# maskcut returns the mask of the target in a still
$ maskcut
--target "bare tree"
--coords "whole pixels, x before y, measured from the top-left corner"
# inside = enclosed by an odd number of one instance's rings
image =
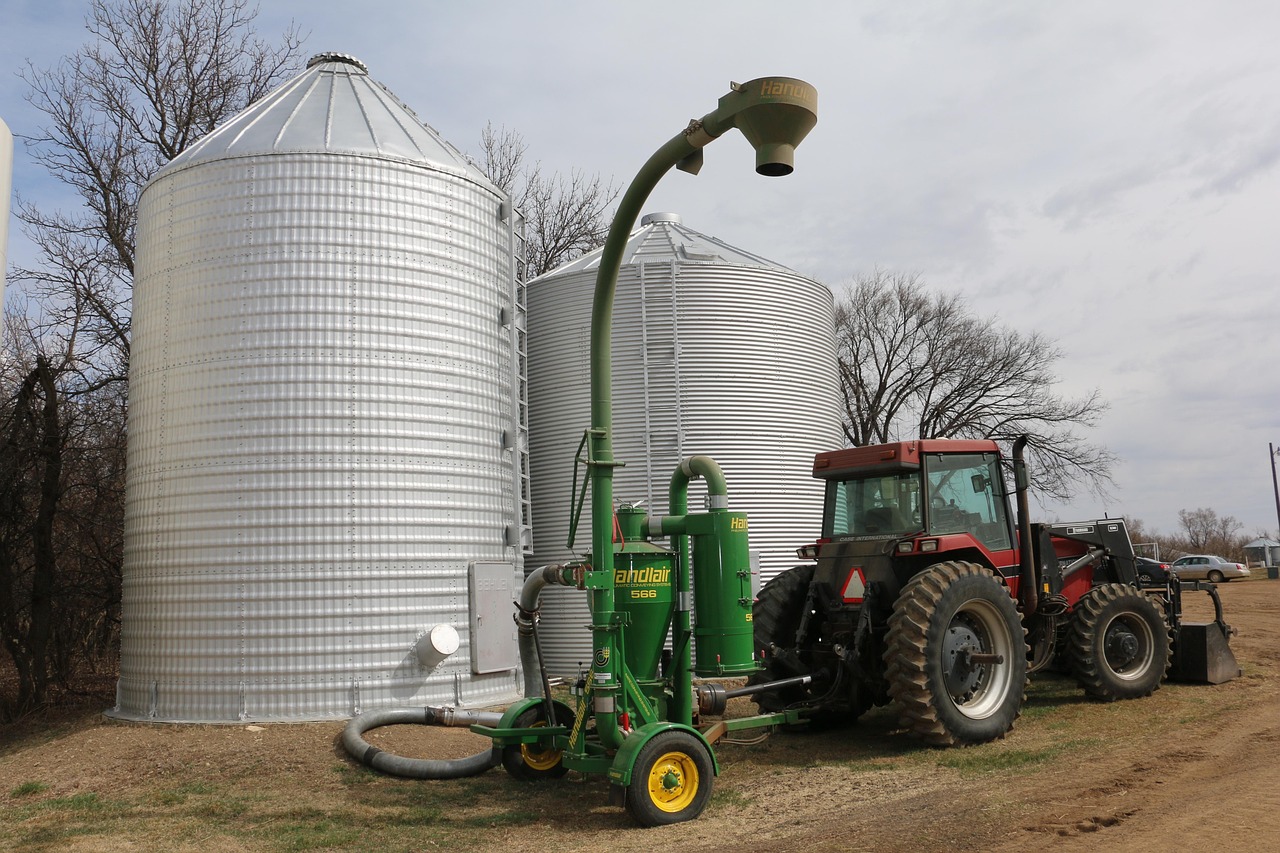
[[[838,367],[844,408],[843,425],[846,439],[855,446],[913,438],[991,438],[1007,443],[1026,433],[1034,487],[1042,496],[1063,501],[1071,496],[1077,482],[1101,492],[1109,482],[1114,455],[1079,436],[1077,428],[1092,426],[1106,407],[1097,391],[1076,400],[1053,394],[1053,366],[1061,354],[1053,343],[1039,333],[1024,334],[970,314],[961,297],[929,294],[918,276],[878,272],[855,282],[837,306]]]
[[[607,211],[620,191],[612,183],[604,184],[598,175],[590,177],[575,170],[567,178],[561,175],[544,176],[540,163],[526,165],[527,146],[519,133],[502,128],[496,130],[490,122],[482,131],[479,167],[499,188],[510,196],[526,222],[528,277],[535,277],[598,247],[605,243],[611,219]]]
[[[119,623],[123,525],[125,453],[124,385],[116,382],[88,389],[58,355],[40,351],[38,342],[14,322],[9,329],[0,365],[0,473],[0,645],[9,655],[18,678],[16,696],[0,698],[0,718],[11,717],[42,705],[52,684],[69,690],[73,674],[114,662]]]
[[[28,67],[21,74],[30,87],[28,101],[50,119],[40,136],[26,139],[34,159],[79,196],[84,207],[73,212],[47,211],[28,201],[19,201],[17,215],[40,253],[40,267],[16,270],[14,278],[45,305],[47,328],[65,337],[65,327],[73,316],[88,348],[85,359],[110,378],[123,380],[127,372],[131,292],[138,199],[143,186],[160,168],[196,140],[270,90],[294,65],[302,42],[292,26],[276,48],[255,37],[252,25],[259,11],[246,0],[91,0],[86,25],[93,40],[51,69]]]
[[[1207,508],[1199,508],[1191,511],[1179,510],[1179,520],[1186,537],[1186,548],[1188,552],[1217,554],[1222,555],[1242,553],[1245,540],[1240,534],[1245,526],[1232,516],[1219,516],[1214,510]]]

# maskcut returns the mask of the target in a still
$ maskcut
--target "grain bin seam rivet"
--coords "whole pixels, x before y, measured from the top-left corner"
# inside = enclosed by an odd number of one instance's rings
[[[439,624],[430,629],[420,632],[414,643],[414,651],[421,666],[429,670],[433,670],[448,657],[457,651],[460,645],[460,640],[457,630],[448,624]]]

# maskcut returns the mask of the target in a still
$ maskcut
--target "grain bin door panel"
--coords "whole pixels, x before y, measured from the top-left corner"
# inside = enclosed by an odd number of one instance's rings
[[[518,664],[517,630],[513,617],[513,603],[518,596],[515,565],[508,562],[472,562],[469,567],[471,652],[472,673],[483,674],[514,670]]]

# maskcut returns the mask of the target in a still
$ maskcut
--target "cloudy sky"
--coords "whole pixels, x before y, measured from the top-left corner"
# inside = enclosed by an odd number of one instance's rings
[[[802,2],[584,2],[387,0],[377,3],[264,0],[258,31],[272,38],[294,20],[307,36],[304,53],[349,52],[455,146],[474,152],[486,121],[519,131],[547,170],[593,172],[624,186],[651,153],[689,121],[712,110],[730,82],[774,75],[800,77],[819,89],[820,123],[797,153],[796,174],[781,180],[754,176],[750,147],[736,133],[711,145],[698,178],[674,172],[660,184],[646,209],[679,212],[689,226],[775,260],[841,290],[856,276],[876,269],[919,274],[932,288],[963,294],[974,312],[1054,337],[1062,349],[1060,394],[1100,391],[1111,407],[1091,437],[1121,457],[1112,496],[1045,508],[1060,520],[1124,514],[1167,533],[1178,529],[1178,510],[1208,507],[1242,521],[1248,534],[1277,528],[1267,443],[1280,441],[1280,5],[1270,0],[1127,2]],[[85,0],[2,0],[0,114],[16,136],[34,133],[40,119],[24,101],[25,84],[14,75],[26,60],[46,68],[82,43]],[[17,141],[14,188],[27,197],[56,203],[58,189],[32,165]],[[30,260],[30,247],[11,226],[10,262]]]

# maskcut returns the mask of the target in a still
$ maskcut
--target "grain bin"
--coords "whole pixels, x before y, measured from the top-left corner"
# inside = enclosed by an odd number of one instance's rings
[[[814,453],[841,445],[834,345],[833,296],[827,287],[764,258],[688,228],[675,213],[645,215],[625,250],[613,310],[613,398],[615,458],[626,465],[614,473],[615,498],[665,512],[669,479],[681,459],[694,454],[710,455],[724,468],[733,509],[749,513],[750,545],[759,583],[796,563],[795,548],[819,535],[824,489],[811,475]],[[589,329],[599,251],[580,258],[529,283],[530,464],[534,515],[534,552],[529,565],[564,561],[576,555],[565,546],[570,521],[575,452],[589,419]],[[553,674],[572,677],[590,656],[590,620],[584,596],[559,587],[543,591],[542,630],[545,663]],[[590,547],[585,526],[575,546],[579,552]],[[691,491],[690,508],[699,503],[700,480]]]
[[[528,529],[522,402],[522,296],[517,289],[518,228],[505,195],[350,57],[323,53],[297,76],[195,144],[159,172],[140,197],[131,372],[121,674],[114,717],[168,721],[313,720],[346,717],[371,707],[426,704],[479,705],[507,701],[521,694],[511,601],[518,590]]]

